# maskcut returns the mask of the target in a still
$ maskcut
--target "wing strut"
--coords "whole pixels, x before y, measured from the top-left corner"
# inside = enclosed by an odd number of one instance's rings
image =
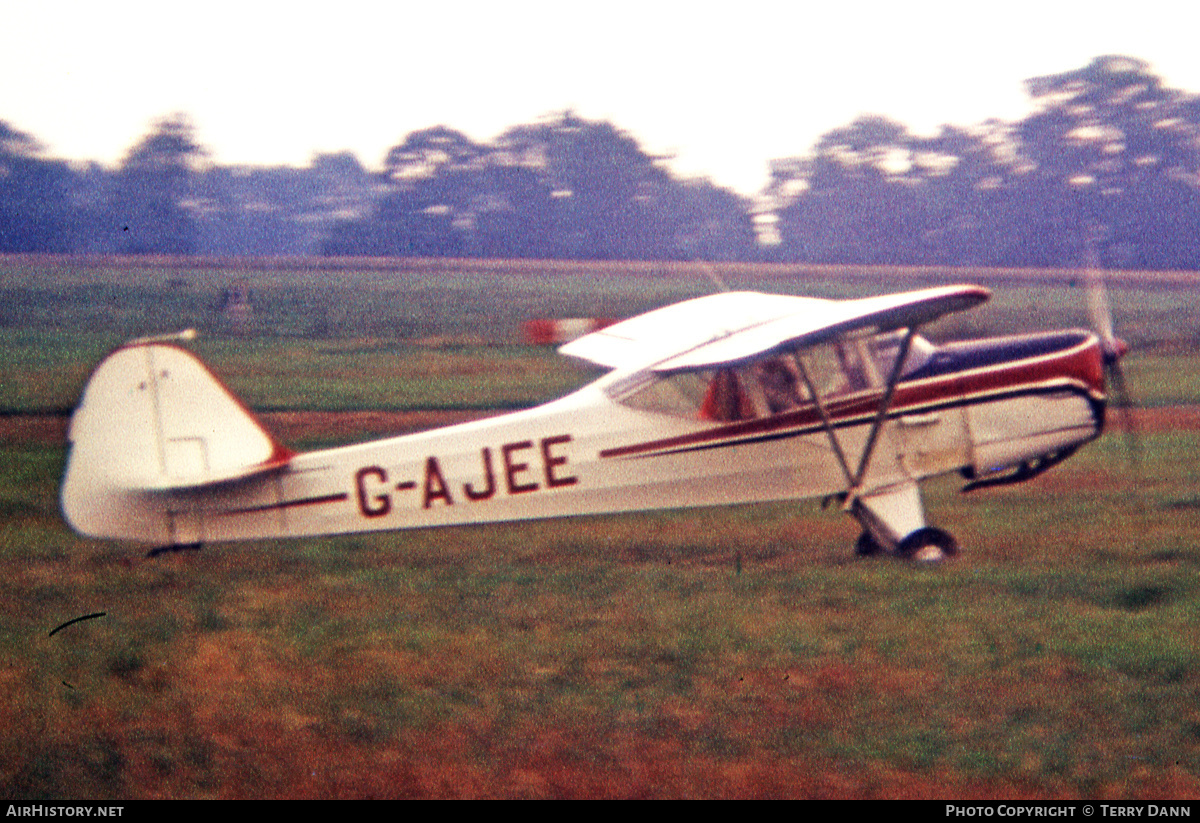
[[[907,328],[888,379],[884,395],[881,400],[866,444],[864,448],[856,474],[854,475],[852,493],[857,491],[865,476],[880,431],[895,392],[903,366],[909,352],[916,330],[916,326]]]
[[[845,476],[848,490],[855,488],[855,476],[851,471],[845,454],[837,437],[824,403],[816,386],[812,380],[804,363],[804,356],[797,351],[795,358],[801,377],[817,410],[833,449]]]
[[[890,407],[917,329],[914,325],[907,327],[889,374],[856,469],[852,471],[824,402],[804,363],[804,356],[798,352],[795,358],[801,378],[809,391],[846,480],[846,491],[842,494],[843,510],[857,519],[878,544],[895,551],[904,537],[924,526],[924,515],[917,486],[911,481],[887,488],[871,490],[864,494],[862,487]]]
[[[846,498],[844,507],[847,511],[851,509],[864,479],[881,430],[900,378],[903,366],[916,333],[916,327],[908,327],[901,343],[889,376],[856,470],[852,472],[846,455],[838,439],[829,414],[817,388],[804,364],[804,356],[798,353],[796,359],[800,374],[812,398],[847,482]]]

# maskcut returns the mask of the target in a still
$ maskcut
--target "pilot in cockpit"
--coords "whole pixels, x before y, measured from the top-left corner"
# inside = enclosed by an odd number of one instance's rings
[[[754,372],[762,388],[769,412],[773,414],[785,412],[800,407],[802,398],[799,388],[799,378],[794,364],[785,356],[778,356],[763,361],[755,365]]]

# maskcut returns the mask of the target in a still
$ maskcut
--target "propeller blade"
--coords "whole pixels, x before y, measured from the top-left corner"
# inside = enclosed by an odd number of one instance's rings
[[[1106,355],[1116,354],[1116,341],[1111,310],[1106,287],[1103,279],[1095,269],[1089,268],[1087,277],[1088,282],[1089,313],[1092,326],[1100,338],[1105,348]]]
[[[1112,393],[1120,418],[1120,423],[1135,476],[1140,476],[1141,458],[1140,439],[1133,411],[1133,404],[1128,388],[1128,384],[1118,356],[1106,361],[1107,380],[1112,387]]]
[[[1098,235],[1092,234],[1087,243],[1087,261],[1085,277],[1087,283],[1089,315],[1091,326],[1101,340],[1107,364],[1113,364],[1125,353],[1126,348],[1123,343],[1116,338],[1111,308],[1106,284],[1099,267]]]
[[[1087,242],[1087,264],[1085,276],[1087,283],[1090,322],[1101,342],[1107,383],[1110,387],[1111,403],[1118,411],[1131,466],[1135,476],[1140,476],[1141,460],[1140,442],[1132,407],[1133,405],[1121,360],[1129,348],[1125,342],[1116,337],[1112,313],[1105,280],[1100,272],[1098,249],[1099,236],[1094,234]]]

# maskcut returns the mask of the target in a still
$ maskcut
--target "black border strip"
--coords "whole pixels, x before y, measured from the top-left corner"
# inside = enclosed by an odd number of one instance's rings
[[[349,499],[349,494],[345,492],[339,492],[315,497],[303,498],[222,511],[220,515],[225,516],[263,512],[305,506],[345,501]]]

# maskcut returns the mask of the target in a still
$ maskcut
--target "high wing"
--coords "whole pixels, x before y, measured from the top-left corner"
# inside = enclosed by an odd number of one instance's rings
[[[620,322],[581,337],[559,348],[560,353],[612,369],[635,370],[744,330],[789,316],[816,315],[837,301],[814,298],[772,295],[749,292],[730,292],[710,295],[667,306]]]
[[[742,362],[776,350],[821,342],[864,328],[882,332],[920,326],[946,314],[972,308],[989,298],[989,290],[973,285],[956,285],[853,300],[833,300],[739,292],[710,295],[646,313],[577,339],[558,349],[562,353],[614,369],[631,370],[650,368],[658,372],[686,371]]]

